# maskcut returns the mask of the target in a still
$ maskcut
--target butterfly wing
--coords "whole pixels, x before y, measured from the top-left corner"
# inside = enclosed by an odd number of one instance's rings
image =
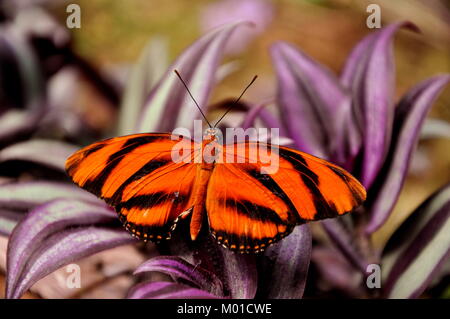
[[[295,225],[311,221],[338,216],[351,211],[365,200],[366,194],[362,185],[346,171],[339,167],[321,159],[289,148],[254,142],[226,145],[223,149],[223,161],[216,163],[208,185],[206,203],[209,225],[212,233],[220,244],[241,252],[252,252],[259,251],[290,233]]]
[[[195,167],[194,160],[196,143],[185,137],[168,134],[136,134],[127,136],[113,138],[95,143],[80,150],[69,157],[66,163],[66,171],[76,184],[103,199],[110,205],[115,207],[121,221],[127,229],[140,239],[157,241],[170,237],[170,233],[176,225],[179,216],[185,216],[191,207],[190,194],[195,177]],[[178,152],[178,158],[174,161],[174,151]]]

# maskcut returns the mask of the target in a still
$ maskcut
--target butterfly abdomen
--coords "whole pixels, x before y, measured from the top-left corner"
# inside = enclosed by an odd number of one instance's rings
[[[208,163],[204,162],[197,166],[196,179],[194,186],[193,193],[193,208],[190,225],[190,231],[191,239],[194,240],[196,239],[201,229],[203,223],[205,210],[205,202],[207,190],[208,183],[214,168],[214,163]]]

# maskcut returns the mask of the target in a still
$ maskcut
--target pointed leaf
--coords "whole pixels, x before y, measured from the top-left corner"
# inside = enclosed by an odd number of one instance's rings
[[[135,132],[139,116],[145,104],[145,100],[151,90],[160,78],[167,67],[167,45],[164,38],[159,37],[151,39],[141,54],[138,61],[131,71],[130,77],[125,88],[124,94],[120,109],[118,129],[118,135],[120,136],[134,133]]]
[[[170,243],[170,248],[171,254],[181,256],[192,264],[200,266],[204,269],[216,275],[222,283],[224,294],[227,297],[241,299],[251,299],[255,297],[257,286],[257,278],[256,257],[252,255],[246,255],[235,253],[219,245],[213,240],[211,236],[205,236],[197,239],[194,245],[189,245],[185,239],[188,234],[181,234],[182,228],[179,228],[180,233],[174,235]]]
[[[360,298],[364,293],[365,286],[360,283],[364,275],[359,272],[355,272],[354,268],[342,254],[333,247],[325,246],[317,246],[312,251],[311,260],[317,273],[312,280],[319,281],[314,285],[320,285],[320,287],[327,291],[332,290],[337,290],[341,293],[345,293],[346,296],[353,298]]]
[[[38,181],[33,181],[29,182],[23,182],[6,184],[0,185],[0,208],[27,209],[54,199],[61,198],[67,198],[84,200],[93,203],[104,205],[103,202],[90,193],[68,183]]]
[[[86,228],[76,228],[59,232],[47,238],[37,250],[30,256],[21,272],[19,279],[14,287],[9,286],[10,292],[6,298],[18,298],[37,281],[61,267],[83,258],[105,250],[119,246],[133,243],[136,240],[122,230],[117,230],[91,226]]]
[[[178,257],[172,256],[158,256],[151,259],[139,266],[133,274],[138,274],[144,272],[150,272],[152,271],[161,272],[170,276],[175,280],[182,279],[189,282],[198,287],[215,295],[223,296],[223,291],[222,284],[218,278],[212,273],[199,266],[195,266]]]
[[[0,117],[0,147],[8,145],[27,138],[35,131],[39,124],[43,114],[42,110],[37,110],[36,112],[24,111],[11,110],[4,113],[2,113]]]
[[[49,140],[36,139],[14,144],[0,151],[0,163],[5,161],[16,160],[27,161],[47,166],[64,172],[65,162],[67,157],[78,149],[78,147],[73,145],[61,142]]]
[[[229,297],[236,299],[251,299],[255,297],[257,286],[257,273],[256,262],[254,256],[242,255],[216,245],[218,250],[219,248],[222,252],[223,264],[221,271],[222,279],[229,290]]]
[[[264,126],[268,128],[278,128],[280,131],[280,135],[287,134],[284,129],[280,121],[267,110],[266,111],[267,103],[262,104],[257,106],[249,107],[246,115],[240,127],[242,127],[244,130],[254,126],[255,122],[258,117],[262,121]]]
[[[338,219],[329,219],[321,222],[321,224],[329,237],[331,241],[340,251],[354,267],[365,275],[368,264],[361,255],[356,249],[353,244],[353,238],[349,232],[348,232]]]
[[[279,242],[268,248],[264,254],[259,288],[262,298],[277,299],[297,299],[302,298],[305,287],[308,270],[311,254],[312,239],[309,225],[302,225],[296,227],[291,234]]]
[[[450,184],[447,185],[435,193],[415,210],[400,227],[389,240],[383,252],[382,267],[384,295],[389,298],[416,298],[420,296],[430,283],[434,276],[449,259],[450,255]]]
[[[170,131],[177,127],[191,128],[193,124],[193,120],[199,117],[199,112],[180,81],[174,73],[176,68],[183,77],[200,106],[204,108],[215,82],[215,75],[226,44],[233,31],[244,22],[240,22],[227,25],[217,30],[211,32],[205,35],[184,51],[170,67],[162,78],[151,91],[141,115],[137,131],[139,132],[160,131]]]
[[[371,217],[366,230],[368,234],[373,232],[383,225],[389,216],[397,200],[405,179],[414,150],[418,140],[419,134],[427,113],[439,93],[450,80],[450,75],[439,75],[420,83],[410,90],[400,102],[396,110],[394,131],[390,150],[383,170],[384,174],[379,176],[375,187],[371,189],[368,198],[372,198],[371,209]]]
[[[133,299],[215,299],[219,297],[217,297],[205,291],[195,288],[190,287],[182,284],[169,282],[145,282],[137,285],[132,288],[128,294],[128,298]]]
[[[17,28],[2,28],[0,31],[0,49],[2,49],[2,55],[7,56],[10,64],[16,64],[17,70],[19,73],[19,78],[21,83],[22,103],[30,110],[37,110],[43,106],[45,87],[45,83],[43,73],[40,69],[41,67],[36,50],[32,47],[32,43],[24,34],[24,32],[17,32]]]
[[[111,247],[132,242],[133,238],[123,230],[110,228],[91,227],[95,224],[118,226],[116,215],[110,208],[76,200],[58,199],[37,207],[28,214],[16,227],[12,233],[8,244],[7,261],[7,285],[6,294],[8,298],[18,298],[36,281],[65,264],[83,257]]]
[[[303,151],[322,157],[326,157],[336,149],[335,141],[343,141],[343,138],[338,136],[342,130],[344,115],[349,112],[351,104],[350,96],[341,85],[333,73],[310,58],[305,54],[287,43],[279,42],[273,46],[271,52],[278,79],[278,102],[280,106],[280,116],[288,131],[290,137],[294,140],[297,147]]]
[[[394,107],[393,103],[395,83],[395,68],[392,44],[393,36],[399,28],[404,27],[417,31],[416,27],[412,24],[407,22],[400,22],[386,27],[370,35],[357,46],[351,54],[343,73],[342,80],[353,91],[353,111],[356,123],[361,124],[364,132],[363,137],[363,143],[364,147],[361,180],[366,188],[370,188],[382,165],[386,156],[391,137],[392,125],[394,114]]]
[[[257,272],[255,256],[239,254],[224,248],[215,243],[210,243],[212,245],[199,251],[194,255],[196,261],[202,265],[211,265],[213,269],[207,269],[212,271],[221,279],[225,293],[225,296],[235,299],[250,299],[255,298],[257,286]]]

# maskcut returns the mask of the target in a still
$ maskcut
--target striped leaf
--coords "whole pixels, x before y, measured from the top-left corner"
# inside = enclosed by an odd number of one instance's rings
[[[31,181],[29,182],[12,183],[8,184],[0,185],[0,208],[5,209],[25,210],[58,198],[67,198],[83,200],[100,205],[104,205],[104,203],[93,195],[73,185],[67,183],[43,181]]]
[[[335,148],[335,142],[342,143],[344,137],[339,135],[342,131],[344,115],[349,113],[351,102],[350,95],[331,71],[313,60],[304,53],[288,43],[278,42],[270,49],[278,80],[278,101],[280,108],[280,117],[290,136],[294,141],[297,148],[304,151],[320,157],[328,157]]]
[[[394,111],[395,65],[392,42],[395,34],[400,28],[405,27],[418,32],[417,27],[407,22],[398,22],[383,28],[368,36],[355,47],[348,60],[342,74],[341,80],[353,93],[353,111],[356,123],[362,124],[363,132],[363,159],[361,171],[361,180],[366,189],[371,187],[386,157],[390,143]]]
[[[383,252],[382,264],[383,284],[384,295],[389,298],[415,298],[421,295],[430,283],[434,276],[449,259],[450,255],[450,183],[434,194],[417,208],[393,235],[388,242]]]
[[[170,131],[177,127],[182,127],[189,128],[193,126],[193,121],[199,117],[199,113],[182,84],[173,71],[177,69],[183,77],[200,106],[204,107],[215,84],[216,72],[227,42],[234,30],[243,23],[239,22],[226,25],[203,36],[183,52],[173,64],[168,69],[161,79],[151,91],[141,114],[140,121],[138,125],[137,132],[161,131],[160,132]]]
[[[308,225],[302,225],[296,227],[292,233],[288,237],[268,248],[264,254],[259,280],[260,284],[258,288],[258,292],[262,298],[279,299],[297,299],[302,298],[305,287],[311,255],[312,243],[311,231]]]
[[[132,288],[129,293],[128,296],[129,299],[214,299],[219,298],[205,291],[182,284],[169,282],[145,282],[137,285]]]
[[[368,224],[366,228],[366,233],[372,233],[382,226],[389,216],[398,198],[409,168],[412,157],[419,138],[419,135],[428,111],[432,107],[435,100],[444,87],[450,82],[450,75],[438,75],[424,81],[413,87],[402,99],[398,105],[395,112],[395,120],[391,143],[387,158],[382,170],[385,174],[379,174],[375,183],[369,192],[369,202],[365,204],[370,207],[371,216]]]
[[[134,134],[138,120],[146,101],[145,100],[151,90],[160,78],[167,67],[167,45],[164,38],[160,37],[151,39],[141,54],[137,62],[132,69],[129,79],[126,86],[121,104],[119,117],[118,130],[118,135]]]
[[[68,156],[74,152],[77,148],[76,146],[61,142],[49,140],[36,139],[14,144],[0,151],[0,163],[8,161],[14,161],[14,160],[30,162],[46,166],[60,171],[64,171],[65,162]]]
[[[110,248],[134,242],[134,239],[121,229],[114,227],[120,225],[117,221],[116,214],[110,209],[104,206],[102,207],[75,200],[59,199],[37,207],[33,210],[17,225],[9,238],[7,256],[7,273],[6,298],[18,298],[37,281],[59,268],[79,259]]]
[[[152,258],[138,267],[134,273],[134,274],[138,274],[146,272],[160,272],[172,277],[172,279],[177,281],[181,279],[215,295],[223,296],[223,289],[221,281],[212,273],[199,266],[195,266],[187,262],[183,258],[172,256],[158,256],[153,258]]]

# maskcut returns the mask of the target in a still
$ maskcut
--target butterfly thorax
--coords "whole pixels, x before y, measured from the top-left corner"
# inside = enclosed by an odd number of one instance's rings
[[[203,136],[202,149],[202,166],[206,169],[212,169],[213,166],[219,154],[219,144],[221,133],[219,129],[215,128],[207,128]]]

